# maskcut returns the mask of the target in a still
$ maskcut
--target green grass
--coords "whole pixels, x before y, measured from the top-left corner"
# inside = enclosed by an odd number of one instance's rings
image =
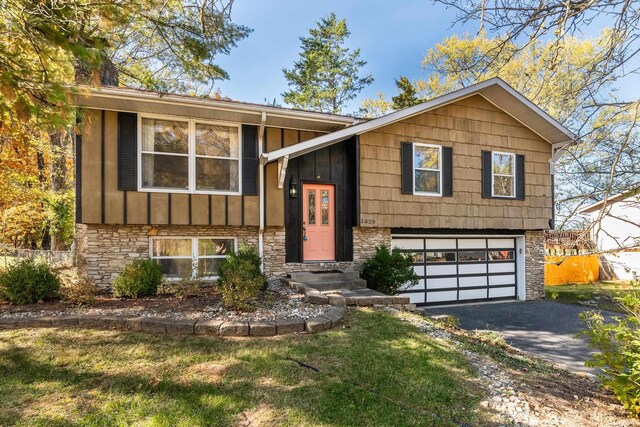
[[[481,396],[465,359],[453,349],[431,339],[412,326],[389,314],[375,311],[358,311],[345,326],[321,334],[261,339],[232,339],[158,336],[136,333],[78,330],[33,329],[0,331],[0,426],[107,426],[112,425],[169,426],[234,425],[246,416],[255,425],[414,425],[439,426],[484,424],[485,415],[479,407]],[[316,372],[288,359],[294,359],[321,371]]]
[[[546,286],[545,291],[546,299],[563,303],[574,304],[593,302],[596,308],[607,310],[620,312],[621,309],[615,298],[623,295],[632,289],[630,284],[621,282],[608,282],[604,281],[590,284],[578,284],[551,286]]]

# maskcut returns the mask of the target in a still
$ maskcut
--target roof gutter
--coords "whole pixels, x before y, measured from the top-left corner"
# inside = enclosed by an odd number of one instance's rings
[[[194,97],[179,96],[168,94],[164,94],[141,92],[135,92],[114,88],[88,88],[88,96],[103,98],[127,100],[135,100],[182,106],[194,106],[211,109],[217,109],[234,112],[260,115],[267,112],[271,117],[288,118],[295,118],[326,123],[331,123],[343,125],[349,125],[353,124],[355,119],[349,116],[343,116],[298,110],[291,110],[274,107],[270,107],[239,103],[234,103]],[[84,95],[80,92],[79,96]]]

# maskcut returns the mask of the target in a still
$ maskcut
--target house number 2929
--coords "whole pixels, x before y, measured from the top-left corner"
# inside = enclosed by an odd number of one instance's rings
[[[377,222],[376,221],[375,219],[371,219],[361,218],[360,220],[360,224],[373,225]]]

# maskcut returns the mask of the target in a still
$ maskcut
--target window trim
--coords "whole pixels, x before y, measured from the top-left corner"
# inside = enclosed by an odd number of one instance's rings
[[[413,194],[415,195],[433,197],[442,197],[443,189],[443,181],[442,154],[442,145],[424,143],[414,142],[412,144],[412,182]],[[416,170],[436,171],[439,172],[439,192],[434,192],[416,191]],[[426,168],[415,168],[415,162],[416,146],[423,147],[438,148],[438,169]]]
[[[491,151],[491,197],[493,198],[516,199],[516,155],[515,153],[496,151]],[[497,176],[504,177],[512,177],[512,196],[496,195],[494,191],[495,189],[495,180],[494,178],[496,174],[494,172],[494,154],[507,155],[511,157],[512,161],[512,175],[502,174],[497,174]]]
[[[217,239],[222,240],[233,240],[233,251],[237,253],[238,247],[238,238],[233,236],[186,236],[182,235],[160,236],[149,236],[149,251],[148,255],[150,260],[163,259],[192,259],[192,272],[191,279],[199,278],[200,280],[209,281],[217,280],[220,276],[197,276],[198,264],[198,260],[202,258],[203,259],[226,258],[227,255],[209,255],[200,257],[198,252],[199,250],[199,240],[213,240]],[[167,240],[191,240],[191,257],[183,256],[169,257],[165,256],[155,257],[153,255],[153,241],[158,239]],[[178,281],[182,278],[176,277],[168,277],[163,274],[163,277],[168,281]]]
[[[243,155],[242,124],[176,116],[155,114],[139,113],[137,117],[137,184],[138,192],[147,192],[170,193],[227,195],[242,195],[242,163]],[[142,119],[148,119],[169,120],[183,122],[187,122],[188,142],[188,153],[184,154],[180,153],[153,153],[160,154],[188,157],[188,189],[169,188],[163,187],[147,188],[142,186]],[[218,158],[238,161],[238,191],[212,190],[196,190],[196,157],[205,158]],[[238,155],[237,159],[233,157],[225,157],[196,155],[196,124],[201,124],[219,126],[226,126],[238,129]]]

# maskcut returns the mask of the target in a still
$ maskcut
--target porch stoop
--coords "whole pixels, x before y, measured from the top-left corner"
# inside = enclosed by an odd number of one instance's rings
[[[366,287],[366,281],[360,278],[358,273],[353,271],[331,271],[329,272],[297,272],[291,273],[283,280],[293,289],[300,293],[305,295],[305,301],[309,303],[322,304],[329,304],[339,306],[391,306],[395,308],[413,311],[415,310],[415,304],[411,304],[408,297],[395,295],[393,296],[387,295]]]
[[[289,273],[285,281],[299,282],[314,288],[319,291],[326,291],[342,289],[355,289],[366,288],[366,281],[360,278],[358,272],[352,271],[335,271],[325,272],[295,272]]]

